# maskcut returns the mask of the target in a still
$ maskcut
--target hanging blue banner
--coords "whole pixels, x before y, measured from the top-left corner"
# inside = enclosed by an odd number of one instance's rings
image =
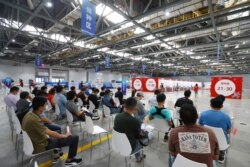
[[[122,82],[122,91],[123,95],[126,95],[126,89],[127,85],[126,87],[126,81],[124,79]]]
[[[210,76],[212,71],[210,70],[212,69],[208,69],[207,72],[208,76]]]
[[[105,55],[105,61],[104,62],[105,68],[110,68],[110,56],[109,55]]]
[[[175,77],[176,76],[176,72],[173,72],[173,76]]]
[[[144,74],[147,66],[143,64],[142,67],[141,72]]]
[[[95,64],[95,72],[99,72],[100,70],[99,64]]]
[[[36,55],[35,60],[35,66],[40,67],[42,66],[42,60],[40,55]]]
[[[88,1],[90,0],[82,0],[82,7],[81,24],[81,30],[82,32],[91,36],[95,36],[96,32],[96,6],[92,3]]]

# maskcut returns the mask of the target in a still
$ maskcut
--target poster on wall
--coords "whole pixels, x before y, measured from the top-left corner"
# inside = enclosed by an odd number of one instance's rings
[[[152,92],[156,89],[158,88],[158,78],[133,78],[132,81],[132,88],[133,88],[139,91]]]
[[[243,98],[242,97],[242,87],[243,77],[228,77],[224,76],[226,77],[212,77],[211,80],[211,97],[215,97],[220,94],[221,94],[228,98],[239,99]]]

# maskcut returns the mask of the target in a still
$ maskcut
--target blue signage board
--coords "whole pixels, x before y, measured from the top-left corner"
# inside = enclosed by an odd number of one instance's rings
[[[105,55],[105,61],[104,62],[105,68],[110,68],[110,56],[109,55]]]
[[[35,60],[35,66],[40,67],[42,66],[42,60],[40,55],[36,55]]]
[[[126,81],[124,79],[122,82],[122,91],[123,95],[126,95],[126,87],[127,89]]]
[[[96,32],[96,6],[92,3],[88,1],[90,0],[83,0],[82,4],[82,8],[81,23],[81,31],[86,34],[91,36],[95,36]]]
[[[147,66],[143,64],[142,67],[141,72],[144,74]]]
[[[99,72],[100,70],[99,64],[95,64],[95,72]]]

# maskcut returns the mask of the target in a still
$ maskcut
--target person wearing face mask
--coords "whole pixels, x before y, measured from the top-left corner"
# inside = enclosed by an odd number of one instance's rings
[[[65,166],[72,166],[79,165],[83,162],[81,158],[76,158],[79,138],[78,136],[72,135],[69,131],[65,134],[61,134],[57,132],[53,131],[52,131],[45,126],[40,118],[40,116],[44,111],[46,108],[47,99],[44,97],[38,96],[33,99],[32,104],[33,108],[32,112],[27,113],[23,119],[22,125],[22,129],[26,132],[31,139],[34,149],[33,153],[36,154],[49,150],[62,147],[69,146],[69,152],[67,158],[65,162]],[[54,162],[60,158],[58,156],[57,159],[54,159]]]

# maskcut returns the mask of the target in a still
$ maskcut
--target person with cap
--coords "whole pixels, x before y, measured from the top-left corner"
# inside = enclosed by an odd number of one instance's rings
[[[144,105],[141,101],[144,97],[144,95],[143,94],[138,92],[136,95],[136,98],[135,98],[137,101],[137,112],[135,114],[135,118],[139,119],[139,120],[143,121],[145,116],[147,115],[147,113],[145,109]]]
[[[111,92],[108,88],[107,90],[106,88],[105,93],[102,99],[102,105],[104,105],[110,108],[111,114],[120,113],[121,111],[121,109],[115,106],[115,104],[112,99],[111,96]]]

